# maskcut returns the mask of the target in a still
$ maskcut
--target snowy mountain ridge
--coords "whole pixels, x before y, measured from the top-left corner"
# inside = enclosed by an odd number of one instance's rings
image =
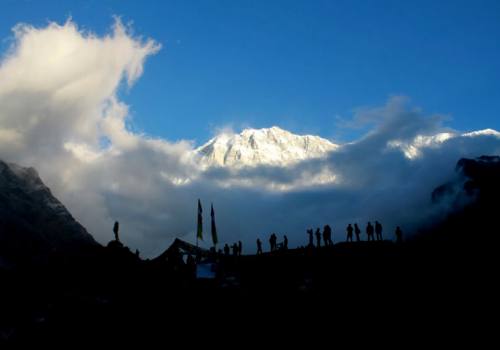
[[[329,152],[334,151],[340,146],[318,136],[308,135],[296,135],[278,127],[274,126],[270,128],[258,129],[246,129],[238,134],[224,132],[216,136],[194,151],[201,156],[201,164],[205,167],[217,166],[220,167],[252,167],[262,165],[267,165],[284,166],[296,163],[302,160],[325,157]]]

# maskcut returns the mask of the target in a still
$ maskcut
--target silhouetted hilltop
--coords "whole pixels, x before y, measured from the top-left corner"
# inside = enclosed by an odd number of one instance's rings
[[[498,224],[498,205],[500,198],[500,156],[482,156],[474,159],[463,158],[458,161],[456,167],[456,179],[440,186],[433,191],[432,198],[434,205],[449,204],[454,210],[448,215],[446,219],[431,226],[423,236],[425,238],[434,238],[447,240],[454,243],[465,242],[472,244],[480,240],[497,240]]]
[[[43,183],[35,169],[22,167],[0,161],[0,259],[6,263],[14,263],[41,258],[52,252],[58,252],[78,248],[99,245],[80,223],[76,221],[60,201],[53,196],[49,188]]]
[[[97,248],[87,250],[75,260],[58,255],[44,266],[33,265],[26,269],[0,270],[0,279],[4,284],[0,291],[0,341],[25,345],[60,342],[66,344],[84,339],[95,344],[106,339],[116,344],[128,344],[130,339],[163,341],[166,335],[174,336],[199,324],[202,319],[208,320],[203,326],[211,335],[233,328],[254,330],[255,325],[267,330],[290,321],[299,326],[316,325],[326,318],[329,328],[334,321],[356,330],[392,319],[399,323],[406,316],[425,323],[437,322],[440,333],[443,326],[437,314],[452,319],[471,309],[486,310],[489,306],[497,273],[494,261],[498,228],[497,220],[500,164],[499,157],[482,157],[475,159],[461,159],[457,165],[457,178],[432,192],[435,205],[443,201],[457,203],[456,210],[440,223],[432,223],[417,239],[394,242],[390,240],[345,242],[319,247],[310,246],[293,249],[281,249],[256,255],[234,255],[205,250],[178,239],[155,260],[142,260],[119,241],[118,229],[114,238],[106,247],[100,247],[92,241],[75,239],[75,245],[85,242]],[[15,177],[9,167],[5,165],[0,173],[2,184],[2,211],[9,198],[35,212],[38,207],[29,207],[31,186],[5,185],[7,178],[14,184],[35,181],[42,192],[33,198],[45,216],[33,216],[39,220],[53,216],[44,201],[50,193],[36,176]],[[33,228],[24,234],[28,237],[39,233]],[[215,273],[209,277],[202,273],[207,268]],[[65,208],[61,218],[69,216]],[[244,323],[251,323],[253,327],[245,328]],[[79,237],[78,231],[69,235]],[[29,220],[14,211],[22,219]]]

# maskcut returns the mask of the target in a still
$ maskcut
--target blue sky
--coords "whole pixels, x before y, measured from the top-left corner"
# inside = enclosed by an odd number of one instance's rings
[[[427,112],[451,115],[449,126],[461,130],[491,128],[500,129],[500,1],[191,1],[42,1],[0,0],[0,47],[3,52],[9,46],[12,26],[20,22],[41,26],[50,21],[64,22],[70,16],[82,28],[102,34],[110,28],[113,14],[121,16],[124,22],[132,21],[135,34],[152,38],[164,46],[162,50],[147,61],[144,75],[131,90],[122,92],[122,99],[131,106],[133,129],[171,140],[188,139],[204,142],[217,128],[230,125],[237,129],[245,126],[262,127],[277,125],[298,133],[310,133],[347,140],[358,136],[356,131],[339,129],[336,123],[338,117],[349,118],[356,107],[383,105],[390,95],[405,95]]]

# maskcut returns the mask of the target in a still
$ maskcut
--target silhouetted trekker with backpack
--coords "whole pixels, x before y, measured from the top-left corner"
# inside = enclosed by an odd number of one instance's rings
[[[361,231],[358,226],[356,222],[354,225],[354,230],[356,237],[356,241],[359,242],[361,241],[360,235],[361,233]]]
[[[323,239],[326,247],[331,246],[333,245],[332,236],[332,230],[331,228],[328,224],[324,226],[323,235]]]
[[[377,220],[375,223],[375,229],[376,237],[377,241],[381,241],[383,240],[382,235],[382,226]]]
[[[113,230],[115,237],[115,241],[119,242],[119,222],[117,221],[115,221],[114,225]]]
[[[242,254],[242,242],[240,241],[238,241],[238,255],[241,256]]]
[[[257,255],[263,254],[262,245],[262,243],[260,239],[257,239],[256,244],[257,242]]]
[[[286,235],[284,235],[283,245],[283,249],[286,250],[288,249],[288,239]]]
[[[374,228],[373,226],[369,221],[366,228],[367,238],[368,241],[373,241],[375,240],[374,233]]]
[[[309,238],[309,242],[308,246],[311,247],[315,246],[314,245],[313,230],[312,228],[311,228],[307,230],[307,233],[309,237],[307,238]]]
[[[348,224],[347,229],[346,227],[347,235],[346,241],[349,242],[349,241],[352,242],[353,240],[353,228],[351,224]]]
[[[396,243],[402,243],[403,241],[403,233],[400,227],[398,225],[395,232],[396,239]]]
[[[238,256],[238,250],[239,252],[238,246],[237,242],[236,244],[235,242],[232,246],[232,252],[233,256]]]
[[[317,243],[317,247],[320,248],[321,244],[321,235],[320,228],[317,228],[315,234]]]
[[[227,257],[230,253],[230,249],[228,244],[226,243],[224,246],[224,253]]]

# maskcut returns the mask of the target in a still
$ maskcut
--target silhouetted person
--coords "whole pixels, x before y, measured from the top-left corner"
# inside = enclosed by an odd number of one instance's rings
[[[241,256],[242,254],[242,242],[240,241],[238,241],[238,255]]]
[[[333,245],[332,236],[332,230],[331,228],[328,224],[324,226],[323,233],[323,237],[324,243],[326,247],[331,246]]]
[[[375,240],[374,233],[374,228],[373,226],[369,221],[366,228],[367,238],[368,241],[373,241]]]
[[[286,250],[288,249],[288,239],[286,235],[284,235],[283,245],[283,249]]]
[[[233,256],[237,256],[239,251],[239,249],[237,248],[239,248],[237,243],[234,243],[232,246],[232,250]]]
[[[361,233],[361,231],[356,222],[354,225],[354,231],[356,236],[356,240],[357,242],[361,241],[360,235]]]
[[[381,241],[383,240],[382,235],[382,226],[377,220],[375,223],[375,229],[376,237],[377,241]]]
[[[262,243],[260,239],[257,239],[256,244],[257,242],[257,255],[263,254],[262,245]]]
[[[317,244],[318,249],[321,245],[321,235],[320,228],[317,228],[315,233]]]
[[[140,253],[138,249],[136,249],[135,254],[138,259],[140,257]]]
[[[277,244],[277,237],[274,232],[270,236],[269,240],[270,246],[270,251],[273,252],[276,250]]]
[[[230,253],[230,249],[228,244],[226,243],[224,246],[224,253],[227,257]]]
[[[349,242],[349,241],[352,242],[353,240],[353,228],[351,224],[348,224],[347,229],[346,227],[347,235],[346,241]]]
[[[115,221],[114,225],[113,230],[115,237],[115,239],[118,243],[119,241],[119,222],[117,221]]]
[[[308,246],[311,247],[315,246],[314,245],[313,230],[312,228],[311,228],[307,230],[307,233],[309,237],[307,238],[309,238],[309,242]]]
[[[402,243],[403,239],[403,233],[400,227],[398,225],[395,232],[396,240],[397,243]]]

